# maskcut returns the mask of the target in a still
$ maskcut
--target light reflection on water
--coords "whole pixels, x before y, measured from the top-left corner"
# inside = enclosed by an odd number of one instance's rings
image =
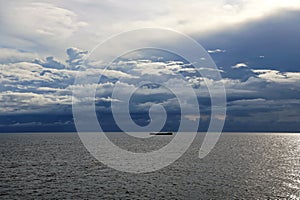
[[[91,157],[76,134],[0,134],[1,161],[0,172],[0,191],[1,199],[24,198],[78,198],[153,199],[258,199],[300,199],[300,134],[266,134],[224,133],[214,150],[202,160],[198,159],[198,152],[203,138],[200,133],[189,150],[177,161],[164,169],[151,173],[136,175],[116,171],[107,167]],[[168,136],[151,138],[150,140],[138,139],[132,140],[117,133],[108,136],[113,142],[125,149],[138,152],[144,152],[157,149],[168,143],[173,138]]]

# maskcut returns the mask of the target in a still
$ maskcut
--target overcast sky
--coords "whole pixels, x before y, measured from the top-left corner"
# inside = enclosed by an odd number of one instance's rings
[[[139,28],[152,27],[168,28],[187,34],[200,43],[213,58],[223,78],[221,82],[225,85],[227,94],[227,115],[224,131],[300,131],[300,24],[300,0],[294,0],[209,0],[195,1],[158,0],[150,1],[83,0],[63,1],[59,0],[43,1],[16,0],[8,1],[0,0],[0,132],[21,131],[75,131],[72,116],[72,89],[83,86],[73,85],[74,79],[86,55],[98,44],[114,34]],[[148,109],[154,102],[165,106],[170,115],[166,126],[170,129],[178,126],[179,121],[178,104],[174,96],[167,89],[153,85],[138,87],[141,77],[148,77],[168,81],[177,74],[184,75],[195,90],[199,90],[198,97],[201,113],[200,130],[205,130],[209,122],[210,103],[205,84],[220,84],[216,81],[198,75],[193,67],[178,57],[165,53],[148,51],[139,56],[135,55],[133,60],[124,57],[115,62],[108,70],[103,71],[105,66],[91,66],[93,73],[104,74],[103,78],[97,86],[89,85],[82,89],[87,90],[91,87],[97,87],[96,103],[98,115],[102,120],[102,125],[108,130],[117,130],[110,113],[110,104],[122,100],[112,98],[111,93],[118,79],[123,88],[135,87],[137,91],[132,99],[131,108],[132,116],[137,124],[144,125],[148,123]],[[171,38],[164,38],[164,43],[175,43]],[[178,91],[185,91],[178,84]]]

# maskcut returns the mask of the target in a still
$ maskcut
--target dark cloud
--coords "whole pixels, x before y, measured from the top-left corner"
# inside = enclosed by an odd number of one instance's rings
[[[212,55],[218,66],[225,68],[227,73],[223,76],[238,78],[238,73],[234,69],[230,69],[230,67],[238,63],[246,63],[250,68],[263,69],[270,68],[282,71],[299,71],[300,64],[299,60],[300,44],[299,36],[300,34],[300,26],[298,25],[300,20],[300,11],[286,11],[275,14],[266,18],[241,25],[229,27],[216,33],[199,38],[200,43],[204,45],[207,49],[223,49],[227,52]]]

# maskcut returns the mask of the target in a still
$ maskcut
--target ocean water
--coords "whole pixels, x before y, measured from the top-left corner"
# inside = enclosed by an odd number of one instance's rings
[[[203,159],[198,159],[198,152],[204,135],[199,134],[187,152],[178,160],[169,166],[158,171],[144,174],[133,174],[122,172],[109,168],[92,157],[85,148],[76,133],[25,133],[23,134],[0,134],[0,199],[137,199],[300,199],[300,134],[271,134],[239,133],[224,133],[211,153]],[[138,152],[143,152],[160,148],[171,140],[173,136],[157,136],[149,140],[141,139],[133,140],[117,132],[109,136],[111,140],[122,148]]]

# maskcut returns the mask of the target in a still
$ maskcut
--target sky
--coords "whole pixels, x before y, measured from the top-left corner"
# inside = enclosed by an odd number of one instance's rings
[[[118,84],[126,91],[129,87],[137,90],[131,99],[130,110],[131,117],[139,125],[147,125],[149,121],[149,109],[154,103],[162,105],[166,108],[168,118],[164,129],[176,129],[180,122],[179,104],[174,95],[166,88],[150,84],[139,87],[141,80],[146,77],[162,81],[172,80],[179,75],[183,75],[197,93],[201,113],[199,131],[205,131],[210,123],[211,104],[206,84],[216,85],[221,83],[226,87],[227,103],[227,115],[225,119],[224,131],[253,132],[257,131],[288,132],[300,132],[300,63],[299,59],[300,55],[300,0],[284,0],[192,0],[182,1],[170,0],[138,1],[130,0],[126,1],[106,0],[40,1],[20,0],[0,1],[0,132],[47,131],[75,131],[72,109],[72,91],[76,88],[86,91],[96,87],[96,108],[99,121],[104,130],[113,131],[119,130],[111,114],[111,104],[122,100],[112,97],[113,88]],[[184,33],[200,43],[214,60],[223,79],[215,80],[203,77],[196,73],[194,67],[178,56],[166,52],[146,50],[121,57],[106,70],[104,65],[91,63],[89,71],[78,68],[95,46],[113,35],[126,31],[146,27],[166,28]],[[97,85],[75,85],[74,81],[79,72],[84,75],[91,73],[104,75]],[[176,44],[175,39],[163,37],[161,42]],[[185,91],[178,82],[171,82],[183,95]],[[114,52],[114,48],[106,51]],[[134,42],[136,38],[129,39]]]

